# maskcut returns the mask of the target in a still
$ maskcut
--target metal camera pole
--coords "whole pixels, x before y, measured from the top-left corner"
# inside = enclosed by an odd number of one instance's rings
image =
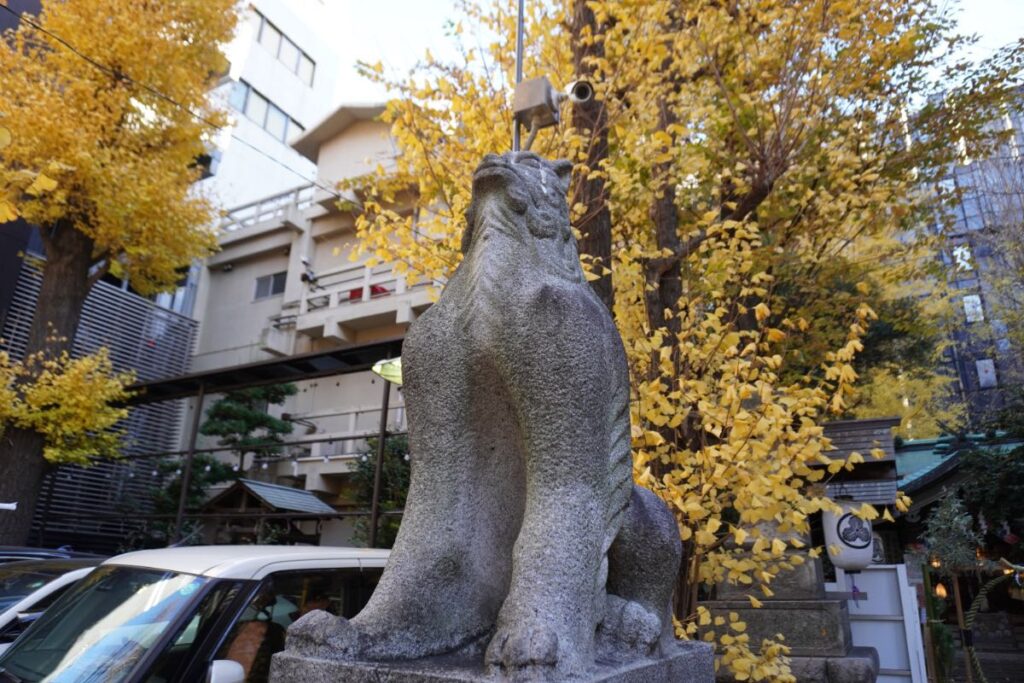
[[[513,116],[513,131],[512,152],[519,152],[524,149],[521,143],[521,133],[523,126],[530,131],[525,143],[525,149],[530,149],[539,130],[559,124],[561,105],[568,100],[576,105],[588,102],[594,98],[594,86],[586,80],[577,80],[569,83],[564,92],[556,91],[546,76],[539,76],[523,82],[524,22],[524,0],[518,0],[518,12],[515,63],[515,85],[512,104]]]
[[[524,0],[518,0],[518,9],[515,62],[515,83],[517,87],[522,80],[523,62],[524,22]],[[513,125],[513,134],[512,151],[516,152],[520,151],[520,137],[521,133],[518,118],[514,116]]]

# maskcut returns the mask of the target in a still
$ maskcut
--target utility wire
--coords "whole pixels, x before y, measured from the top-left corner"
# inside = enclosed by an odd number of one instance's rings
[[[122,71],[110,67],[81,51],[64,38],[45,28],[24,13],[19,13],[4,4],[0,4],[0,8],[12,15],[19,21],[48,36],[65,48],[98,70],[116,80],[125,82],[135,87],[143,90],[181,110],[202,123],[218,131],[222,131],[229,127],[218,124],[149,84],[138,81]],[[252,144],[232,132],[230,137],[257,152],[271,161],[306,181],[327,192],[339,200],[345,200],[338,192],[329,187],[310,179],[306,175]]]
[[[311,179],[296,169],[229,130],[229,126],[223,126],[218,124],[149,84],[138,81],[122,71],[112,68],[83,52],[61,36],[45,28],[24,13],[19,13],[0,2],[0,8],[13,16],[19,21],[48,36],[66,49],[98,70],[116,80],[125,82],[135,87],[143,90],[181,110],[198,121],[218,131],[228,130],[230,137],[305,181],[326,192],[339,201],[348,201],[341,194],[332,188],[319,182],[315,177]],[[441,240],[424,234],[413,227],[412,232],[420,237],[436,242]],[[454,267],[454,262],[439,255],[437,256]]]

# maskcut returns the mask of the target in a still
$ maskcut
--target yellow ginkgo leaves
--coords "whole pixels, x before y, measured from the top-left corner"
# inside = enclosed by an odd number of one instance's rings
[[[134,0],[110,0],[97,15],[95,4],[86,0],[44,0],[37,19],[43,29],[22,21],[0,41],[0,63],[4,64],[0,107],[0,221],[18,214],[30,223],[46,227],[66,219],[89,237],[88,249],[111,255],[104,268],[115,261],[137,289],[147,292],[176,284],[180,267],[215,248],[214,233],[208,229],[214,214],[210,202],[192,187],[200,172],[193,161],[205,151],[210,125],[223,119],[216,100],[208,96],[225,64],[221,46],[230,38],[236,18],[231,0],[183,0],[173,3],[139,3]],[[132,79],[118,79],[93,63],[114,67]],[[74,330],[60,330],[61,336],[72,337]],[[77,54],[55,37],[71,42]],[[85,281],[68,286],[86,287]]]
[[[42,173],[38,173],[30,185],[25,189],[25,193],[31,196],[36,197],[56,189],[58,185],[57,181]]]
[[[116,428],[117,423],[127,417],[128,409],[119,406],[130,396],[125,387],[133,381],[132,375],[115,373],[105,348],[96,353],[77,359],[64,352],[51,360],[37,353],[23,362],[13,361],[6,352],[0,352],[0,426],[8,425],[33,430],[44,437],[44,456],[51,462],[88,464],[90,458],[117,455],[120,451],[120,433]],[[32,379],[28,384],[21,384],[24,379]]]
[[[600,179],[605,187],[598,203],[570,192],[570,214],[583,251],[605,238],[611,255],[594,248],[580,257],[589,281],[610,274],[614,291],[613,313],[631,364],[634,479],[655,491],[674,509],[690,559],[689,584],[680,586],[681,630],[696,634],[697,594],[723,582],[749,586],[752,594],[770,597],[773,578],[820,552],[800,540],[812,516],[831,505],[822,495],[822,483],[863,459],[830,460],[822,424],[866,403],[856,386],[866,381],[873,392],[886,383],[862,352],[880,314],[890,323],[896,300],[907,305],[899,323],[920,325],[921,296],[900,295],[902,284],[928,278],[929,242],[904,239],[918,225],[930,225],[934,200],[920,189],[924,175],[946,167],[955,141],[935,139],[907,149],[908,95],[923,101],[931,55],[947,38],[950,25],[933,5],[900,0],[824,2],[813,0],[681,4],[665,0],[587,2],[600,23],[572,36],[572,3],[553,0],[532,5],[526,33],[535,37],[524,59],[526,77],[545,75],[558,85],[576,79],[579,45],[601,44],[586,65],[605,116],[603,131],[573,129],[568,108],[560,125],[541,132],[534,149],[575,162],[574,182]],[[395,166],[350,183],[363,200],[356,227],[361,244],[351,257],[395,262],[414,279],[443,280],[457,265],[473,169],[483,154],[508,150],[512,119],[507,84],[514,79],[514,62],[503,42],[466,40],[455,62],[427,61],[408,77],[388,75],[379,65],[363,65],[363,73],[398,94],[384,113],[400,153]],[[722,661],[741,680],[786,680],[785,647],[779,640],[749,643],[737,629],[718,629]],[[467,34],[511,35],[516,23],[508,3],[465,3]],[[608,208],[611,233],[595,235],[595,210]],[[940,137],[953,128],[920,124]],[[850,26],[878,26],[881,32],[851,30]]]

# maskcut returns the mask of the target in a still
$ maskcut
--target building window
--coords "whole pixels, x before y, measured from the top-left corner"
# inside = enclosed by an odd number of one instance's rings
[[[314,62],[309,57],[303,53],[300,57],[298,75],[301,80],[308,85],[312,85],[314,76],[315,66]]]
[[[281,44],[278,54],[278,58],[292,73],[297,73],[299,56],[301,51],[294,43],[287,38],[283,38]]]
[[[284,292],[286,277],[286,272],[280,272],[269,275],[262,276],[256,278],[254,300],[259,300],[282,294]]]
[[[978,376],[978,381],[979,387],[983,389],[990,388],[994,388],[998,386],[994,361],[991,359],[980,359],[976,361],[976,368]]]
[[[249,89],[248,85],[243,81],[237,81],[232,84],[231,91],[228,98],[228,104],[237,111],[244,112]]]
[[[273,136],[281,141],[285,141],[287,135],[288,123],[288,116],[276,106],[270,104],[267,112],[266,121],[264,125],[265,130]]]
[[[279,51],[282,34],[276,27],[260,15],[259,43],[269,50],[275,57]]]
[[[306,85],[312,86],[315,72],[315,62],[291,40],[258,11],[254,10],[259,21],[258,42],[264,47],[293,73],[297,75]]]
[[[985,320],[983,306],[979,295],[968,295],[963,297],[963,303],[966,319],[970,323],[981,322]]]
[[[304,127],[287,115],[282,109],[271,102],[264,96],[250,86],[246,81],[240,80],[234,84],[229,97],[229,104],[280,141],[285,142],[290,135],[298,134],[304,131]]]
[[[250,90],[244,112],[247,117],[255,122],[262,127],[265,126],[267,112],[269,103],[267,99],[254,90]]]

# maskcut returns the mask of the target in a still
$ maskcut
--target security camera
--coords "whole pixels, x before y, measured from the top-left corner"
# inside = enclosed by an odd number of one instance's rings
[[[309,266],[310,261],[309,260],[308,256],[302,256],[301,259],[301,263],[305,266]]]
[[[593,99],[594,95],[594,89],[590,82],[583,80],[571,82],[566,88],[565,93],[566,97],[574,103],[584,103]]]
[[[564,92],[556,91],[545,76],[520,82],[516,86],[513,97],[513,110],[516,122],[530,131],[523,149],[528,150],[540,129],[558,124],[560,119],[560,107],[567,100],[579,104],[592,100],[594,96],[594,88],[590,82],[582,80],[570,83]]]

